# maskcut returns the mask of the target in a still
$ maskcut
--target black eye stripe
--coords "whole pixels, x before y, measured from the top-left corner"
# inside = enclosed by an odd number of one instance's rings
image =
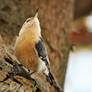
[[[30,20],[31,19],[27,19],[26,22],[29,22]]]

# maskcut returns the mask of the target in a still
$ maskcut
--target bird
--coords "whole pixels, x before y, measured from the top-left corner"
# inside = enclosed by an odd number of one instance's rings
[[[41,30],[40,23],[38,17],[38,10],[36,10],[35,16],[32,17],[27,19],[22,26],[21,31],[20,29],[19,35],[16,40],[14,48],[15,54],[18,59],[22,65],[23,64],[28,70],[32,70],[33,72],[32,74],[37,73],[41,74],[40,73],[45,75],[47,80],[50,84],[52,86],[58,91],[56,92],[62,92],[61,89],[56,81],[56,80],[51,72],[50,64],[48,56],[46,47],[43,39],[41,35]]]
[[[72,49],[70,49],[70,51],[69,55],[67,68],[64,87],[64,92],[92,92],[92,15],[88,15],[90,16],[87,16],[79,20],[80,21],[76,20],[78,21],[74,23],[76,24],[72,27]]]

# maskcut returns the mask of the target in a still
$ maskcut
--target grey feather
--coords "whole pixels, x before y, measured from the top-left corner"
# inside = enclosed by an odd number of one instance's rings
[[[35,47],[37,51],[38,55],[43,62],[45,62],[45,63],[49,70],[50,70],[50,68],[48,58],[47,51],[44,43],[42,37],[41,39],[41,36],[39,41],[35,46]]]

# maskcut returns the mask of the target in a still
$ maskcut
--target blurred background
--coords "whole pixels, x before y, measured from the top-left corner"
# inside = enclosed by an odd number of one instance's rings
[[[39,18],[42,31],[42,35],[44,39],[48,51],[48,55],[51,63],[51,67],[52,71],[56,78],[62,88],[64,88],[64,84],[65,78],[68,62],[68,58],[70,53],[72,42],[72,34],[73,30],[75,31],[79,29],[79,27],[84,29],[85,27],[82,25],[79,24],[85,24],[84,22],[86,17],[90,15],[91,15],[92,9],[92,0],[57,0],[59,1],[53,0],[54,1],[50,0],[0,0],[0,42],[2,39],[7,46],[12,45],[13,48],[16,39],[23,23],[24,23],[26,19],[34,15],[35,12],[38,7],[40,8],[39,11]],[[3,84],[0,84],[0,90],[2,90],[3,85],[4,86],[10,90],[9,92],[17,92],[13,90],[18,89],[17,86],[13,89],[10,89],[10,85],[15,86],[11,84],[9,85]],[[29,87],[25,82],[25,86],[20,89],[24,90],[22,91],[19,90],[18,92],[25,92],[24,89],[28,91],[26,92],[33,92],[28,88],[25,87]],[[1,73],[0,78],[3,78],[3,73],[1,70]],[[54,89],[50,88],[50,92],[55,92]],[[76,92],[74,91],[64,91],[67,92]],[[92,91],[83,91],[86,92],[92,92]],[[75,91],[78,92],[84,92],[82,91]],[[90,37],[89,39],[91,39],[91,37],[92,36],[87,36]],[[3,92],[7,92],[9,91],[1,91]],[[10,80],[7,82],[10,83]],[[68,80],[66,83],[67,84]],[[81,21],[83,22],[80,22]],[[67,77],[66,78],[67,80]]]
[[[88,15],[92,13],[92,0],[75,0],[74,11],[74,19],[76,19],[80,17],[82,17]]]

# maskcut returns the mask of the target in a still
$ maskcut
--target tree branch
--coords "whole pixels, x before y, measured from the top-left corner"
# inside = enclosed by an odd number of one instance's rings
[[[20,92],[22,91],[18,91],[22,88],[20,87],[24,87],[24,85],[23,81],[21,83],[19,80],[21,77],[21,80],[24,80],[31,82],[29,84],[31,87],[32,88],[28,91],[33,92],[34,90],[34,92],[38,91],[36,92],[46,92],[46,90],[41,86],[39,82],[36,81],[38,80],[35,80],[30,77],[30,73],[32,73],[32,71],[30,71],[21,64],[20,63],[16,57],[14,56],[13,51],[14,50],[9,50],[5,45],[1,45],[3,46],[0,46],[0,69],[2,73],[2,76],[0,72],[0,79],[1,78],[3,78],[0,84],[0,88],[1,86],[0,91],[1,92],[1,90],[3,90],[3,91],[2,92],[7,92],[7,90],[10,90],[11,92]],[[12,87],[6,87],[11,85],[14,87],[15,88],[13,89],[10,88]],[[8,79],[12,79],[8,81],[10,82],[6,83],[8,84],[6,85],[5,81],[9,80]],[[11,81],[12,80],[16,83],[13,85],[12,85]],[[15,84],[16,84],[19,83],[18,84],[17,86],[15,86]],[[17,79],[16,76],[20,77]],[[3,77],[6,75],[6,77],[4,78]],[[14,91],[15,89],[16,88],[17,90],[15,91]],[[4,87],[5,90],[4,91],[3,88]],[[30,88],[25,89],[27,90]],[[1,85],[2,84],[3,82],[3,85]],[[21,89],[23,90],[23,88]],[[3,74],[4,73],[6,74]]]

